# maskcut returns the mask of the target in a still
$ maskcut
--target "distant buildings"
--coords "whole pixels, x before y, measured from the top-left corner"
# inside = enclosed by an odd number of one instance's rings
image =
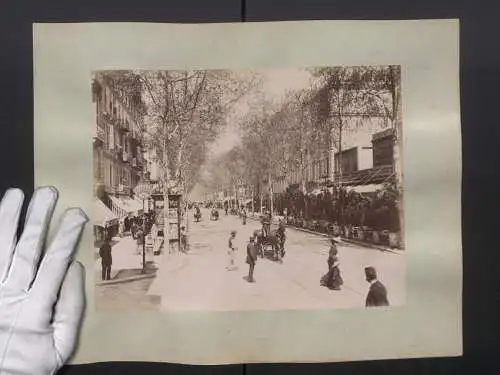
[[[382,122],[379,126],[359,127],[343,144],[342,152],[335,152],[333,156],[334,164],[333,171],[329,149],[318,153],[315,158],[311,158],[303,170],[297,168],[290,170],[285,174],[275,175],[272,179],[272,191],[275,196],[289,189],[305,189],[304,193],[315,191],[322,187],[329,187],[341,185],[345,187],[366,186],[370,185],[373,190],[380,184],[387,182],[394,176],[394,133],[392,128],[386,128]],[[262,185],[263,194],[268,197],[271,189],[266,178]]]

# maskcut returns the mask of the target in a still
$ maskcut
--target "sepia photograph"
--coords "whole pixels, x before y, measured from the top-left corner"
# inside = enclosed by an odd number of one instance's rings
[[[406,288],[402,146],[403,126],[400,65],[372,66],[366,65],[299,68],[236,70],[121,70],[93,71],[91,85],[92,99],[95,118],[93,136],[93,221],[95,268],[95,304],[97,311],[223,311],[397,307],[405,304]]]

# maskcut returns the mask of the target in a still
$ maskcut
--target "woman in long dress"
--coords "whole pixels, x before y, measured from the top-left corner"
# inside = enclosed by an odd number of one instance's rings
[[[336,238],[332,238],[332,242],[329,253],[328,262],[328,271],[321,279],[321,285],[327,287],[332,290],[340,290],[343,283],[341,272],[339,267],[340,263],[337,256],[338,252],[336,245],[340,240],[338,237]]]

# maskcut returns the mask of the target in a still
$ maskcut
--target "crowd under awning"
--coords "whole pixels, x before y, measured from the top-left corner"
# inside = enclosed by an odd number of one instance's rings
[[[94,198],[94,210],[93,214],[94,219],[93,222],[94,226],[104,227],[103,228],[119,224],[119,219],[117,215],[110,210],[100,199]]]

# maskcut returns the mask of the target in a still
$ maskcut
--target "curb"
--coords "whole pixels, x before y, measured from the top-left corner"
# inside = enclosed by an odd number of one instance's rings
[[[104,286],[123,283],[136,281],[144,279],[152,278],[156,277],[156,272],[151,274],[141,275],[125,278],[112,280],[96,282],[95,286]]]
[[[355,240],[353,239],[349,239],[342,237],[342,241],[364,247],[369,248],[375,249],[384,252],[388,252],[399,255],[403,255],[401,250],[395,250],[385,247],[360,241]],[[286,225],[286,228],[295,230],[315,235],[326,237],[330,237],[329,234],[312,231],[304,228],[300,228],[288,225]],[[258,219],[253,217],[249,217],[255,221],[258,221]]]

